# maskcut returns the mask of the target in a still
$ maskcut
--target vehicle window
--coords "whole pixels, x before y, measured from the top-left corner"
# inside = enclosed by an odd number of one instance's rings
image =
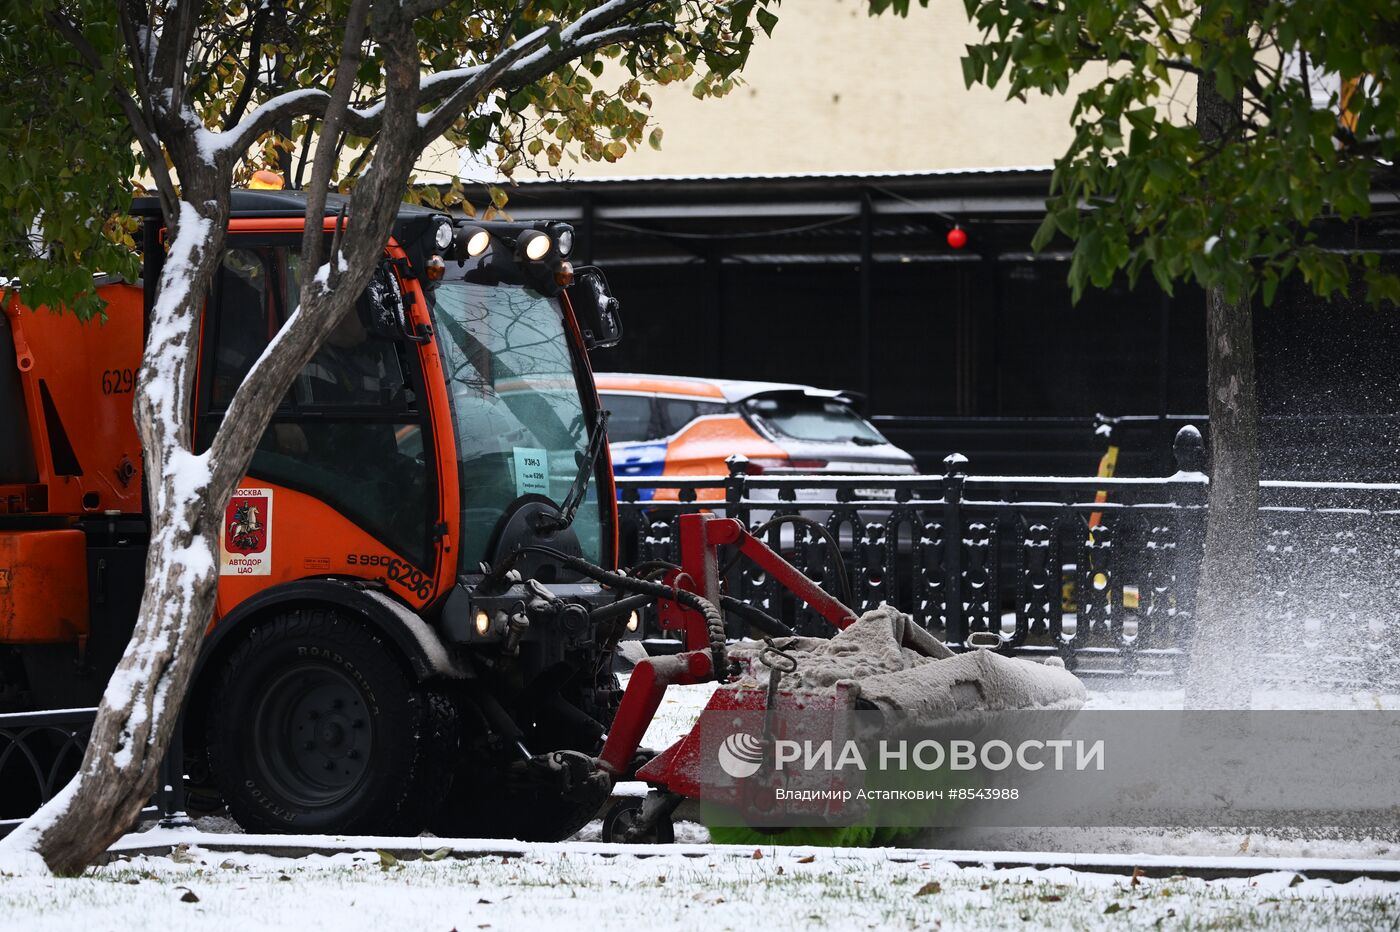
[[[389,421],[292,420],[277,418],[262,437],[249,468],[248,474],[316,496],[401,555],[420,566],[427,566],[426,538],[428,506],[428,484],[421,428],[418,424]]]
[[[261,439],[248,470],[249,475],[304,492],[324,502],[401,555],[423,567],[428,557],[429,481],[421,423],[405,379],[396,344],[372,339],[352,311],[297,377],[288,396]],[[207,426],[200,439],[207,444],[231,398],[270,339],[298,304],[298,254],[296,244],[235,247],[226,251],[215,282],[209,359],[213,370]]]
[[[456,424],[463,509],[461,558],[463,566],[473,568],[481,561],[493,558],[487,550],[505,513],[518,501],[541,495],[558,505],[566,499],[580,467],[579,458],[588,444],[588,422],[559,303],[522,287],[447,281],[436,292],[435,317],[441,338],[439,342]],[[586,559],[602,560],[602,519],[595,476],[590,476],[584,501],[572,526]]]
[[[215,405],[226,406],[267,343],[273,330],[272,270],[267,260],[275,257],[275,250],[234,248],[226,251],[216,275],[215,293],[217,297],[217,331],[213,356],[214,374],[211,399]]]
[[[774,433],[791,439],[830,442],[853,442],[864,445],[882,444],[887,442],[877,430],[846,404],[834,400],[793,394],[778,396],[763,396],[749,399],[745,404],[746,410],[765,427]]]
[[[702,416],[721,414],[729,410],[724,402],[698,401],[683,399],[663,398],[659,400],[662,416],[663,433],[668,436],[676,433],[685,428],[689,423]]]
[[[604,408],[610,413],[607,428],[609,442],[615,443],[645,441],[656,439],[662,434],[656,428],[653,412],[652,398],[648,396],[600,393]]]
[[[352,311],[343,318],[298,377],[296,385],[296,397],[299,404],[320,406],[373,407],[389,404],[405,382],[393,343],[370,338],[357,314]]]
[[[214,374],[210,400],[215,407],[225,408],[274,333],[298,306],[299,255],[294,247],[264,246],[226,250],[216,281],[217,309],[217,333],[213,350]],[[372,339],[353,310],[339,323],[294,382],[293,396],[298,405],[380,408],[391,403],[406,384],[394,343]]]

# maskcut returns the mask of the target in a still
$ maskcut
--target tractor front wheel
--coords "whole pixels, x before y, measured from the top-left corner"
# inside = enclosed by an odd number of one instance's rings
[[[450,780],[442,750],[430,746],[445,730],[439,721],[446,708],[411,676],[390,648],[363,623],[327,608],[286,612],[254,630],[226,661],[215,689],[208,719],[208,751],[214,778],[234,818],[250,832],[322,832],[376,834],[419,831],[423,818],[444,799]]]

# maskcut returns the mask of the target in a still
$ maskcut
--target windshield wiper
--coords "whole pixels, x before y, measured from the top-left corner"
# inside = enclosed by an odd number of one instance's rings
[[[595,424],[589,435],[589,440],[586,450],[578,459],[579,469],[558,516],[540,515],[540,523],[556,531],[561,531],[571,526],[578,510],[584,500],[589,479],[595,471],[597,461],[606,440],[606,424],[610,413],[600,406],[596,411]]]

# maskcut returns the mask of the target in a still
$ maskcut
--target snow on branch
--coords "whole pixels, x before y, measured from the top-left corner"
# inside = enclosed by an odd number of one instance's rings
[[[656,22],[615,27],[584,35],[573,43],[557,50],[541,49],[522,60],[503,75],[503,86],[515,87],[533,80],[576,57],[622,41],[664,34],[672,28],[668,23]]]
[[[244,152],[261,136],[280,121],[294,117],[323,114],[331,96],[321,89],[305,88],[287,92],[272,98],[258,106],[234,127],[226,132],[220,132],[201,127],[198,131],[197,142],[202,157],[210,164],[215,164],[219,157],[229,152],[237,154]]]
[[[592,34],[611,25],[635,10],[648,6],[654,0],[610,0],[580,17],[561,31],[560,39],[566,45],[585,34]]]
[[[466,107],[494,84],[519,61],[526,57],[554,31],[552,27],[541,27],[515,42],[500,54],[488,65],[474,69],[476,73],[461,82],[451,94],[431,112],[419,115],[418,122],[422,143],[429,142],[443,133]]]
[[[429,136],[440,134],[469,102],[498,83],[515,84],[538,75],[562,62],[613,43],[663,32],[670,28],[663,23],[614,26],[628,15],[652,4],[655,0],[609,0],[558,31],[559,48],[540,47],[555,26],[540,28],[511,44],[490,62],[439,72],[423,77],[419,86],[418,107],[442,100],[433,110],[418,117],[418,124]],[[197,136],[200,155],[211,164],[227,154],[244,152],[281,120],[324,115],[331,98],[328,91],[308,87],[281,94],[260,105],[224,133],[200,127]],[[384,115],[384,101],[361,108],[346,109],[346,128],[359,135],[370,135],[377,129]]]

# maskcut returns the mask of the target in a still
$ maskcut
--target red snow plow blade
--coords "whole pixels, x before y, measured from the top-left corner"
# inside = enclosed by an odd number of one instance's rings
[[[1084,698],[1083,686],[1067,671],[978,650],[958,655],[906,617],[886,606],[861,618],[753,536],[737,520],[696,513],[680,517],[681,565],[664,576],[664,586],[689,595],[657,600],[661,628],[683,632],[688,650],[674,656],[646,658],[636,665],[597,763],[613,780],[638,779],[655,789],[640,806],[635,798],[619,802],[604,822],[604,837],[625,841],[657,841],[669,838],[670,815],[685,798],[738,807],[752,789],[703,779],[705,756],[715,751],[695,727],[674,745],[649,760],[639,756],[640,743],[668,688],[718,680],[722,685],[711,697],[705,712],[760,714],[770,726],[778,713],[800,712],[801,738],[842,741],[858,700],[866,709],[909,710],[934,718],[970,709],[1079,708]],[[731,658],[723,633],[717,547],[731,545],[832,623],[839,633],[832,639],[794,637],[736,648],[737,660]],[[810,668],[799,674],[799,655]]]

